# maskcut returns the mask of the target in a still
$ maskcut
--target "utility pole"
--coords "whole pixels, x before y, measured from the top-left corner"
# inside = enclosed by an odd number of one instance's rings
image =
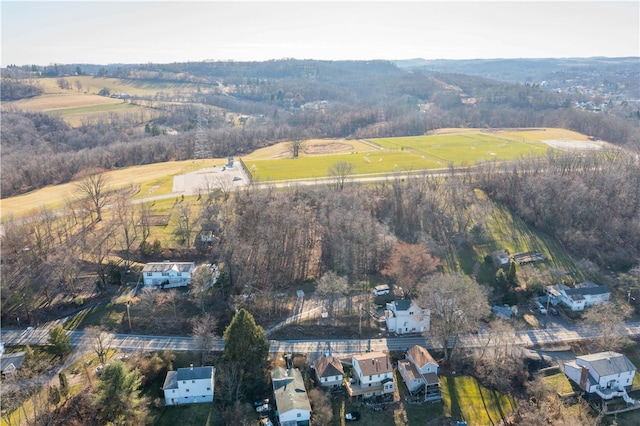
[[[127,301],[126,305],[127,309],[127,314],[129,327],[130,331],[132,330],[130,314],[130,301]]]

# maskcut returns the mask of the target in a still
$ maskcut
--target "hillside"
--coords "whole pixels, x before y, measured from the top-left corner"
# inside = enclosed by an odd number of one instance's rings
[[[541,84],[511,83],[474,76],[422,69],[403,69],[388,61],[344,61],[281,60],[262,62],[215,62],[103,66],[76,65],[35,68],[12,67],[2,70],[3,84],[24,87],[13,91],[12,99],[3,99],[2,154],[2,197],[12,196],[53,184],[63,183],[92,169],[109,169],[165,161],[247,154],[255,149],[288,140],[315,138],[371,138],[421,135],[438,128],[451,127],[493,128],[512,127],[564,127],[631,149],[638,149],[637,106],[628,99],[611,98],[606,107],[615,109],[615,114],[603,114],[588,110],[585,93],[559,92]],[[44,154],[48,160],[44,169],[40,160]],[[472,63],[466,67],[477,66],[481,75],[482,64]]]

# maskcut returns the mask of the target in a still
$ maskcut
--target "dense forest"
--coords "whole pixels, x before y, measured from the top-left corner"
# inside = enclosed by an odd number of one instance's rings
[[[52,76],[95,71],[96,75],[150,82],[193,82],[201,85],[199,91],[186,98],[184,94],[163,99],[160,116],[149,123],[136,115],[114,116],[73,129],[60,119],[43,114],[4,109],[2,117],[2,197],[10,197],[48,185],[67,182],[87,170],[110,169],[170,160],[183,160],[202,155],[213,157],[244,154],[260,147],[295,138],[364,138],[419,135],[438,128],[449,127],[497,128],[504,127],[561,127],[571,129],[634,150],[640,149],[637,107],[629,103],[622,107],[624,114],[599,114],[575,108],[576,95],[549,90],[535,83],[507,83],[486,78],[417,69],[401,69],[389,61],[344,62],[281,60],[256,63],[209,62],[155,65],[92,67],[87,65],[70,67],[58,66],[38,69],[39,75]],[[40,89],[31,77],[33,69],[10,68],[3,71],[3,100],[32,96]],[[145,125],[175,128],[180,133],[174,136],[145,132]],[[207,145],[204,150],[197,145],[198,122],[204,123]],[[224,118],[228,113],[251,117],[240,125],[232,125]],[[131,103],[142,105],[156,101],[153,97],[132,97]]]
[[[214,193],[177,207],[177,216],[189,218],[181,242],[193,246],[192,233],[197,225],[216,230],[219,239],[209,256],[225,262],[230,294],[247,292],[242,286],[250,282],[254,292],[274,294],[329,271],[347,277],[353,287],[364,277],[388,272],[388,260],[400,244],[419,245],[434,259],[472,275],[478,265],[456,265],[455,253],[487,244],[487,221],[496,204],[503,205],[528,224],[556,239],[577,258],[587,259],[603,269],[626,270],[638,262],[640,250],[640,172],[636,154],[640,145],[637,119],[574,109],[571,96],[531,84],[514,84],[465,75],[401,69],[389,62],[284,61],[258,63],[204,63],[113,67],[99,72],[131,79],[191,80],[209,84],[184,102],[167,102],[158,118],[151,123],[126,115],[74,128],[58,118],[45,114],[6,110],[2,114],[2,197],[8,197],[48,185],[71,181],[90,172],[165,161],[190,159],[202,154],[197,137],[206,134],[206,153],[212,157],[242,154],[279,141],[310,137],[359,138],[421,134],[441,127],[565,127],[608,141],[626,149],[614,154],[553,154],[541,159],[506,164],[486,163],[472,175],[425,176],[407,181],[391,178],[387,182],[373,185],[237,191],[229,203],[229,194]],[[101,286],[107,286],[118,268],[108,262],[108,253],[116,250],[127,263],[161,256],[162,249],[148,239],[151,206],[131,204],[129,190],[112,193],[109,203],[117,207],[118,215],[105,224],[95,222],[88,207],[84,212],[69,204],[62,221],[45,208],[28,223],[5,224],[3,276],[22,277],[23,287],[53,299],[56,285],[72,294],[81,269],[94,268]],[[231,112],[252,117],[240,125],[231,125],[223,117]],[[151,126],[168,126],[178,130],[177,136],[145,131]],[[4,301],[18,297],[13,288],[3,291]],[[11,69],[5,79],[17,79],[18,71]],[[477,197],[478,189],[488,198]]]

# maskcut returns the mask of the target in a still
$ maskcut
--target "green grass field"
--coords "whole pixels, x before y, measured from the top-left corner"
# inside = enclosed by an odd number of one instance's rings
[[[369,149],[323,155],[303,156],[294,159],[288,156],[279,158],[252,156],[245,158],[245,162],[257,181],[273,181],[308,178],[323,178],[327,176],[329,168],[337,162],[347,162],[354,165],[353,175],[371,175],[387,173],[446,168],[450,166],[466,166],[488,161],[505,161],[531,156],[542,156],[551,148],[542,142],[534,141],[523,142],[511,137],[500,137],[483,133],[479,131],[458,134],[432,135],[409,137],[370,139],[369,142],[380,148],[368,147]]]
[[[440,167],[445,167],[450,164],[459,165],[471,165],[476,163],[497,160],[502,161],[527,156],[539,156],[548,151],[549,147],[541,142],[524,142],[509,138],[492,136],[479,131],[474,133],[420,136],[376,139],[370,141],[386,149],[393,149],[403,151],[419,157],[430,158],[438,162]]]
[[[442,393],[444,401],[444,416],[449,417],[463,419],[470,425],[495,425],[499,423],[501,419],[509,415],[515,408],[515,403],[513,399],[494,390],[490,390],[479,384],[476,379],[468,376],[447,376],[443,375],[441,378]]]

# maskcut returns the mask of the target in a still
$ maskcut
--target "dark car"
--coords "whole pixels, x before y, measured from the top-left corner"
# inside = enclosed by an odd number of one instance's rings
[[[345,420],[348,421],[358,421],[360,418],[360,413],[358,412],[350,412],[345,414]]]
[[[553,315],[558,315],[558,313],[557,309],[552,307],[553,308],[550,308],[549,312]]]

